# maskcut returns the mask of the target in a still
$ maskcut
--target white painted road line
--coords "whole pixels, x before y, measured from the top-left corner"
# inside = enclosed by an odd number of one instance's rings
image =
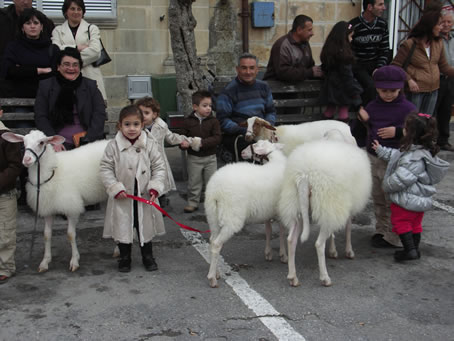
[[[447,211],[449,213],[454,214],[454,208],[450,206],[443,204],[437,201],[433,200],[433,206],[434,206],[440,209]]]
[[[245,304],[248,308],[252,310],[264,325],[276,336],[278,340],[287,341],[304,341],[305,339],[301,334],[297,333],[275,308],[258,293],[250,287],[246,281],[236,272],[232,270],[230,266],[224,262],[223,257],[219,255],[218,266],[221,276],[225,281],[234,291]],[[193,246],[202,256],[209,265],[210,257],[209,244],[203,239],[199,233],[184,230],[180,229],[184,237],[191,242]]]

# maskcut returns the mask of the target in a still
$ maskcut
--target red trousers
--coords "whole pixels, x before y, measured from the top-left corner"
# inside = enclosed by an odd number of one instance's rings
[[[422,233],[422,221],[424,216],[424,212],[420,212],[410,211],[403,208],[393,203],[392,203],[390,207],[391,211],[391,222],[393,227],[392,231],[399,235],[409,232],[416,233]]]

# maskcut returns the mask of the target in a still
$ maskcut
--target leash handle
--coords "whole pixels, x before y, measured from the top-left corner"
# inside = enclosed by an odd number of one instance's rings
[[[178,222],[174,219],[163,209],[158,205],[155,203],[140,197],[128,194],[126,194],[128,198],[138,201],[139,201],[148,205],[154,206],[157,210],[166,216],[174,222],[180,227],[187,230],[200,233],[209,233],[210,231],[211,230],[201,231],[199,230],[183,224]]]

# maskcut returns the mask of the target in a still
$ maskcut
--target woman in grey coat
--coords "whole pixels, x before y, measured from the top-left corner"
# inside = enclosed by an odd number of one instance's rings
[[[404,247],[404,251],[396,251],[394,257],[396,261],[413,260],[420,258],[419,246],[421,235],[424,212],[432,207],[432,197],[436,192],[434,185],[441,181],[449,169],[449,163],[436,157],[440,147],[436,146],[437,136],[436,120],[428,114],[409,114],[405,120],[404,135],[400,150],[383,147],[375,139],[373,143],[373,148],[376,152],[378,157],[388,162],[383,184],[383,189],[388,194],[391,201],[391,222],[393,226],[393,232],[398,234]]]

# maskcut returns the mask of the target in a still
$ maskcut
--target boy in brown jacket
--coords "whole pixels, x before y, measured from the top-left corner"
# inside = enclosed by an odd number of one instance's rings
[[[184,121],[182,134],[189,137],[199,137],[200,139],[195,139],[188,151],[187,165],[188,175],[188,203],[184,210],[187,213],[191,213],[198,209],[202,190],[204,184],[206,185],[212,175],[217,169],[216,150],[221,141],[221,133],[219,121],[212,115],[212,105],[211,94],[207,91],[199,90],[192,95],[193,111]]]
[[[0,120],[0,284],[6,283],[10,277],[14,275],[16,269],[15,264],[16,236],[16,221],[17,209],[16,184],[16,180],[20,173],[22,165],[21,160],[20,144],[10,143],[5,140],[1,137],[2,134],[9,131]],[[3,113],[0,107],[0,119]]]

